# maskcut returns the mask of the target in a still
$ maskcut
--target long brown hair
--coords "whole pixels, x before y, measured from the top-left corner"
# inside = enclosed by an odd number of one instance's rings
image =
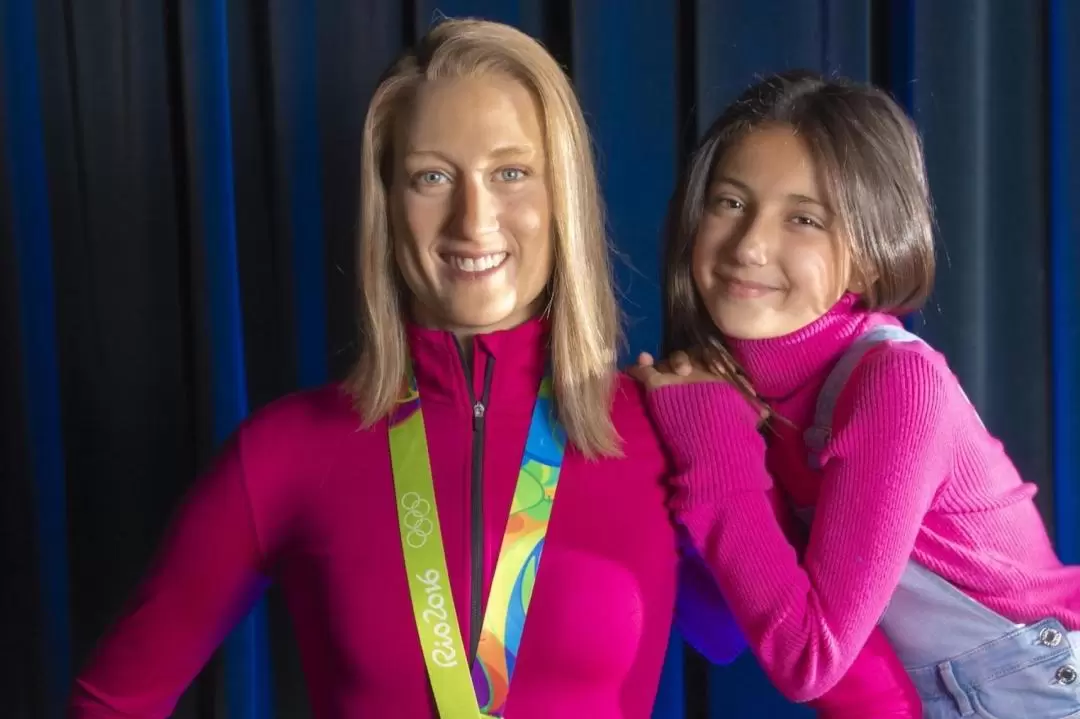
[[[500,73],[514,78],[534,94],[541,108],[555,238],[555,268],[549,289],[553,383],[557,410],[569,438],[586,456],[617,455],[621,451],[610,413],[617,369],[616,360],[620,336],[620,316],[614,292],[607,237],[589,135],[580,105],[566,76],[552,56],[534,39],[511,27],[498,23],[468,19],[447,19],[437,25],[391,67],[379,85],[370,104],[363,129],[361,168],[361,213],[358,246],[358,274],[361,286],[360,311],[361,341],[359,359],[347,384],[367,427],[386,416],[394,406],[406,368],[405,289],[394,260],[388,205],[394,125],[423,81]]]
[[[891,97],[875,87],[805,71],[794,71],[768,77],[745,91],[710,127],[695,150],[670,204],[665,233],[665,351],[692,349],[748,385],[703,304],[692,279],[692,252],[712,175],[726,153],[756,129],[765,125],[786,124],[804,139],[825,177],[828,197],[839,218],[854,272],[867,285],[860,300],[866,308],[901,315],[921,308],[932,287],[935,269],[932,211],[921,142],[913,123]]]

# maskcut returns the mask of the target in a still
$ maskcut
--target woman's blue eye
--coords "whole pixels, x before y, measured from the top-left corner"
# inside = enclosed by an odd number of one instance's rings
[[[419,174],[417,178],[422,184],[429,185],[441,184],[444,181],[448,179],[444,173],[436,171],[426,171]]]

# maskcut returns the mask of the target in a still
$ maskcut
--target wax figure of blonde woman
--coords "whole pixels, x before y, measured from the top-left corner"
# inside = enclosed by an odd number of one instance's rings
[[[565,74],[539,44],[512,28],[482,21],[444,21],[392,67],[374,95],[364,126],[360,238],[362,350],[349,382],[286,397],[246,421],[183,505],[151,574],[76,683],[71,714],[77,717],[165,717],[225,635],[271,581],[280,582],[293,620],[315,717],[532,717],[645,718],[651,712],[676,603],[681,554],[666,504],[668,465],[646,414],[640,389],[615,369],[619,324],[590,145],[580,108]],[[887,642],[875,636],[847,682],[821,703],[857,717],[871,692],[876,706],[910,707],[911,689]],[[742,642],[712,584],[686,579],[680,614],[684,631],[715,660],[740,652]]]

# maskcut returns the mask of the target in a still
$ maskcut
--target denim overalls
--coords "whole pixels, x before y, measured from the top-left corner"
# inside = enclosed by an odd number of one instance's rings
[[[987,719],[1057,719],[1080,718],[1080,631],[1069,633],[1057,619],[1049,618],[1030,625],[1018,625],[972,599],[937,574],[910,559],[880,623],[923,700],[925,719],[953,719],[957,717],[983,717]],[[878,326],[857,339],[837,363],[824,384],[817,402],[814,424],[804,435],[813,469],[820,469],[819,456],[830,438],[833,409],[845,383],[865,353],[881,341],[909,342],[922,340],[898,326]],[[813,507],[795,510],[804,521],[811,521]]]

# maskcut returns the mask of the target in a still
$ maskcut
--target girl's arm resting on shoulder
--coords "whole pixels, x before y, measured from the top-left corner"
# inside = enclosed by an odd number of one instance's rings
[[[769,496],[771,481],[765,467],[765,444],[757,428],[758,414],[733,387],[722,383],[701,383],[664,387],[650,392],[650,405],[659,430],[676,462],[674,510],[715,577],[751,647],[775,686],[796,702],[819,698],[840,681],[868,641],[910,557],[919,528],[940,483],[947,473],[946,383],[923,358],[908,352],[869,354],[854,374],[837,410],[833,439],[803,567],[777,521]],[[691,425],[685,417],[701,419]]]
[[[122,616],[99,643],[92,658],[76,680],[69,707],[69,717],[83,719],[168,717],[182,694],[235,623],[243,617],[268,584],[263,572],[263,559],[253,523],[252,511],[245,484],[239,439],[234,439],[216,462],[215,467],[195,484],[171,525],[149,576],[143,581]]]
[[[822,719],[861,719],[866,716],[867,707],[874,707],[874,716],[883,719],[917,718],[922,716],[922,704],[914,686],[883,632],[875,627],[867,642],[841,680],[821,697],[808,703]],[[676,612],[676,625],[686,642],[713,664],[729,665],[746,649],[747,643],[710,570],[687,539],[682,540],[680,583]],[[773,488],[769,493],[775,514],[789,541],[795,544],[801,529],[792,516],[781,492]]]
[[[821,697],[808,703],[822,719],[864,719],[868,707],[873,707],[876,719],[916,719],[922,716],[922,704],[915,688],[881,629],[875,628],[865,646],[841,680]],[[712,663],[722,665],[730,664],[746,649],[746,641],[708,568],[690,547],[683,556],[676,616],[676,625],[685,641]]]
[[[725,665],[734,662],[748,646],[744,637],[708,566],[699,554],[685,531],[679,528],[680,557],[679,588],[676,607],[676,625],[684,639],[700,654],[713,664]],[[776,517],[791,544],[800,544],[805,540],[803,528],[792,515],[784,495],[779,490],[771,489],[768,494]]]

